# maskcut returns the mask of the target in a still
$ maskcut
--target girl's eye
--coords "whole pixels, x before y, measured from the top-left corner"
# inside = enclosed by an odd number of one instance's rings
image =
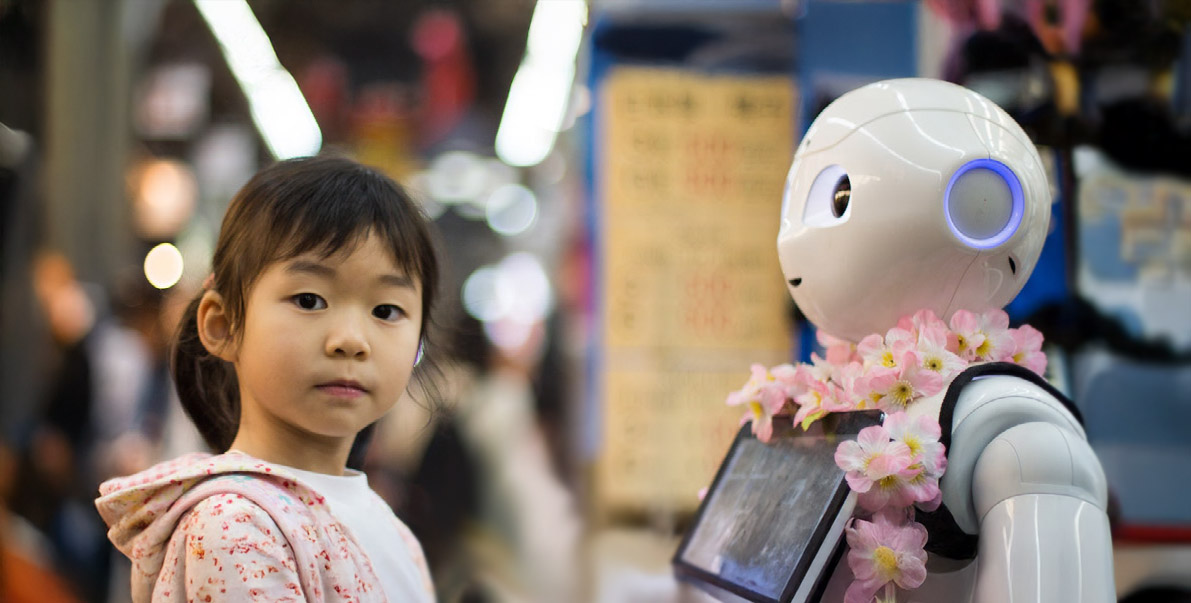
[[[293,302],[300,308],[307,310],[314,310],[326,308],[326,301],[316,294],[310,293],[300,293],[291,298]]]
[[[375,317],[387,321],[393,321],[403,316],[404,312],[397,306],[390,304],[384,304],[375,307],[372,312]]]

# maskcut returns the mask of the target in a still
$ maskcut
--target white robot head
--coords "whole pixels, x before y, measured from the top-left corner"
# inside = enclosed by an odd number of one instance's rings
[[[786,182],[777,242],[781,266],[793,298],[812,323],[829,334],[854,341],[872,333],[885,333],[900,317],[927,308],[946,320],[960,308],[977,312],[1004,306],[1019,292],[1033,270],[1048,231],[1051,198],[1043,166],[1034,145],[1014,120],[988,99],[965,88],[942,81],[923,79],[899,79],[879,82],[851,91],[830,104],[811,125],[796,154]]]

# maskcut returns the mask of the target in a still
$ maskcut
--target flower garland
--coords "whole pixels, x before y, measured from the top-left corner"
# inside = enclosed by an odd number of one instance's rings
[[[774,418],[793,416],[793,422],[805,429],[831,412],[878,409],[887,413],[883,424],[862,429],[856,439],[840,443],[835,454],[835,463],[844,470],[849,488],[857,493],[860,512],[845,531],[850,551],[847,559],[855,578],[845,594],[846,603],[870,603],[883,588],[883,602],[895,601],[896,588],[913,589],[924,583],[925,573],[927,529],[914,520],[914,508],[932,512],[942,502],[939,481],[946,468],[945,446],[939,442],[941,429],[936,417],[905,412],[917,401],[943,391],[951,380],[971,363],[998,361],[1015,362],[1042,375],[1047,363],[1040,332],[1027,325],[1011,330],[1007,313],[997,308],[981,314],[960,310],[953,315],[949,326],[928,309],[900,319],[885,335],[871,334],[855,344],[819,332],[818,340],[825,350],[825,358],[812,353],[812,364],[783,364],[770,368],[754,363],[749,380],[740,390],[728,394],[727,404],[748,409],[740,423],[750,422],[754,435],[764,443],[772,438]]]

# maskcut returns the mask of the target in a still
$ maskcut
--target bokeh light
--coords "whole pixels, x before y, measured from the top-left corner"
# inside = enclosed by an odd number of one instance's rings
[[[162,243],[152,248],[145,257],[144,264],[145,275],[150,284],[159,289],[167,289],[175,285],[180,279],[183,273],[184,265],[182,254],[172,243]]]

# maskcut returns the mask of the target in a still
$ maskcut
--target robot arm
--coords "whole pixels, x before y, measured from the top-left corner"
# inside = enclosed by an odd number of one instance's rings
[[[1087,442],[1083,430],[1063,405],[1039,386],[1011,376],[991,376],[971,382],[961,394],[956,408],[948,470],[943,482],[944,499],[962,529],[980,536],[976,585],[973,602],[1028,601],[1116,601],[1112,562],[1112,545],[1107,514],[1107,488],[1103,470]]]

